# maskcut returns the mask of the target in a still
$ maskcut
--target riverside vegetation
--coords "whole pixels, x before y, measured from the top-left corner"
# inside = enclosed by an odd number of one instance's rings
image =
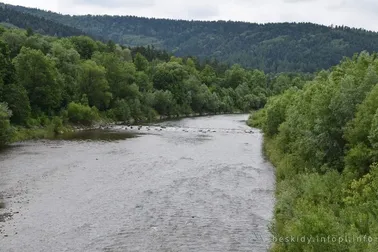
[[[65,38],[45,36],[35,33],[31,30],[11,29],[0,28],[0,146],[11,142],[34,137],[43,137],[47,133],[62,132],[70,125],[81,125],[88,126],[99,121],[137,121],[152,121],[160,116],[169,117],[183,115],[210,113],[227,113],[241,111],[245,112],[263,107],[267,98],[271,95],[280,93],[291,85],[301,87],[310,75],[296,74],[265,75],[261,70],[247,70],[238,65],[228,68],[214,61],[212,65],[202,63],[193,58],[177,58],[165,52],[148,47],[126,48],[111,42],[103,43],[86,36],[76,36]]]
[[[351,58],[346,58],[338,65],[327,71],[320,72],[313,80],[306,83],[303,88],[290,88],[280,95],[269,98],[265,108],[252,115],[249,121],[250,125],[262,128],[265,134],[265,152],[276,167],[276,202],[272,232],[275,237],[314,237],[314,242],[276,242],[272,248],[274,252],[285,251],[377,251],[378,223],[378,110],[378,55],[364,52]],[[320,237],[331,238],[330,242],[321,242]],[[316,242],[318,236],[320,242]]]
[[[258,110],[249,121],[250,125],[262,128],[265,134],[265,151],[276,167],[276,198],[275,217],[270,231],[276,237],[337,237],[337,242],[275,242],[271,251],[376,251],[378,230],[377,217],[378,163],[378,64],[377,55],[364,52],[351,58],[346,58],[338,65],[327,71],[320,71],[316,75],[284,73],[280,74],[266,74],[259,70],[247,70],[239,65],[227,66],[214,61],[199,61],[194,57],[179,58],[151,47],[128,48],[111,42],[104,43],[85,36],[74,36],[81,32],[71,26],[52,23],[44,29],[54,28],[46,34],[68,36],[64,38],[41,35],[30,30],[0,28],[0,146],[19,140],[62,132],[72,125],[89,125],[101,121],[152,121],[160,116],[169,117],[181,115]],[[336,29],[318,27],[327,39],[318,39],[311,34],[312,42],[323,41],[333,49],[317,50],[323,45],[304,47],[306,52],[320,53],[316,55],[296,54],[289,61],[280,61],[289,55],[265,55],[253,58],[251,65],[270,72],[280,72],[284,70],[313,71],[338,61],[343,56],[369,46],[369,50],[376,50],[374,33],[342,27]],[[255,52],[280,52],[297,53],[295,49],[287,50],[285,45],[296,47],[290,36],[283,35],[276,37],[268,37],[257,46]],[[6,22],[15,17],[20,26],[24,25],[21,13],[11,14],[5,10],[10,15]],[[359,237],[373,237],[373,242],[347,241]],[[240,51],[244,58],[233,58],[230,62],[250,60],[250,56]],[[33,24],[44,23],[45,19],[29,17]],[[298,36],[299,42],[314,44]],[[350,34],[353,38],[351,44],[345,42]],[[76,17],[90,20],[94,17]],[[255,35],[246,33],[252,40]],[[296,27],[308,27],[304,24]],[[333,56],[328,58],[331,51]]]

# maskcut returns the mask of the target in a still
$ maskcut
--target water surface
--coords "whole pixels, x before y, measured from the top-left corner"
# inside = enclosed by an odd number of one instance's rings
[[[6,208],[0,211],[6,222],[0,222],[0,250],[13,252],[110,251],[141,251],[145,252],[162,251],[265,251],[269,244],[268,224],[272,216],[273,203],[274,173],[271,165],[265,161],[261,151],[262,135],[256,130],[251,131],[245,124],[248,115],[224,115],[220,116],[190,118],[176,121],[168,121],[152,126],[132,129],[120,126],[104,131],[93,131],[63,136],[56,140],[33,141],[17,144],[0,153],[0,194],[5,198]]]

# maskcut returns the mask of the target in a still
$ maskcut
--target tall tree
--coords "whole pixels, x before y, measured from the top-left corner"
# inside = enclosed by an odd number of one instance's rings
[[[86,60],[81,65],[81,70],[80,74],[79,81],[80,88],[82,93],[87,95],[90,106],[96,106],[98,109],[103,110],[109,106],[112,96],[108,82],[106,79],[106,71],[104,67],[97,65],[93,60]]]
[[[137,70],[138,71],[146,71],[149,65],[149,63],[148,61],[143,55],[138,52],[135,57],[134,62],[135,66]]]
[[[25,88],[28,94],[32,108],[44,112],[50,113],[59,108],[62,100],[62,87],[59,81],[59,74],[55,66],[55,62],[50,58],[44,55],[41,51],[27,48],[24,47],[14,61],[17,77],[17,82]]]
[[[0,103],[0,147],[2,147],[10,142],[12,135],[12,131],[9,119],[11,117],[12,113],[8,108],[6,103]]]
[[[95,41],[89,37],[85,36],[78,36],[76,37],[72,37],[71,40],[72,41],[74,45],[76,50],[78,51],[82,58],[83,59],[90,59],[97,48],[97,45]]]

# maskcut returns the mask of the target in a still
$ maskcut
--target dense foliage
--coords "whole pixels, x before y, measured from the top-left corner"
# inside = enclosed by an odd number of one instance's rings
[[[63,124],[73,124],[90,125],[99,120],[132,122],[156,120],[159,116],[168,117],[195,114],[247,111],[263,107],[269,95],[280,93],[294,83],[300,88],[309,76],[301,74],[266,75],[258,70],[247,70],[236,64],[227,70],[215,62],[216,70],[210,64],[201,64],[194,58],[177,58],[153,47],[127,49],[110,41],[106,44],[84,36],[76,36],[68,38],[62,38],[43,36],[29,30],[9,29],[0,28],[0,144],[9,143],[12,131],[11,122],[13,126],[30,128],[49,127],[55,132],[60,132]]]
[[[25,29],[30,28],[42,34],[50,35],[54,35],[62,37],[73,36],[78,35],[82,35],[85,33],[80,30],[76,28],[72,27],[41,17],[17,11],[11,8],[6,7],[6,5],[0,3],[0,22],[12,26],[14,26]]]
[[[272,231],[277,238],[282,237],[325,237],[328,242],[321,241],[305,242],[277,242],[271,251],[376,251],[378,232],[378,200],[377,196],[378,186],[378,64],[377,55],[364,52],[346,59],[329,71],[320,72],[312,81],[307,82],[303,88],[290,88],[280,95],[270,98],[265,108],[254,114],[251,120],[252,125],[262,127],[266,136],[266,152],[277,168],[276,175],[277,179],[276,196],[275,219]],[[336,242],[326,238],[335,236]]]
[[[193,55],[201,59],[212,58],[231,64],[237,63],[250,68],[259,69],[265,72],[314,72],[322,69],[326,69],[338,63],[345,56],[351,57],[355,52],[360,52],[364,50],[371,52],[378,50],[378,34],[359,29],[354,29],[347,27],[329,27],[307,23],[296,23],[262,24],[226,21],[190,21],[144,18],[129,16],[94,16],[90,15],[78,16],[61,15],[56,13],[16,6],[6,5],[10,8],[58,22],[62,24],[80,29],[93,36],[105,38],[127,46],[141,46],[150,45],[173,52],[177,56]]]
[[[3,103],[0,103],[0,147],[4,146],[5,144],[9,143],[12,132],[11,133],[11,128],[9,118],[10,118],[12,114],[10,110],[8,109],[7,104]]]

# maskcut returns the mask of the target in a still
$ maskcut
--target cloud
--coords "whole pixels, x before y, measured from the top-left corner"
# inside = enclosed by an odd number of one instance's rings
[[[73,4],[85,5],[90,6],[98,6],[108,8],[122,8],[126,7],[133,8],[150,7],[154,5],[155,5],[155,0],[104,0],[73,0],[72,3]]]
[[[373,30],[377,30],[378,28],[374,23],[377,23],[378,19],[376,14],[378,11],[378,3],[374,0],[340,0],[340,1],[328,5],[326,8],[335,13],[346,13],[350,16],[350,20],[344,22],[355,23],[364,23],[364,25],[359,25],[366,28],[370,27],[374,27]],[[352,24],[348,26],[353,26]]]
[[[318,0],[283,0],[284,3],[307,3],[316,1]]]
[[[66,14],[98,14],[121,15],[131,15],[147,17],[180,19],[221,20],[229,20],[253,22],[259,23],[274,22],[310,22],[328,25],[345,25],[353,27],[361,27],[367,29],[378,31],[378,0],[63,0],[35,0],[31,1],[27,0],[2,0],[8,3],[40,8]]]
[[[193,6],[188,8],[187,9],[187,15],[189,19],[207,19],[218,16],[219,14],[219,10],[217,6],[211,7],[213,6]]]

